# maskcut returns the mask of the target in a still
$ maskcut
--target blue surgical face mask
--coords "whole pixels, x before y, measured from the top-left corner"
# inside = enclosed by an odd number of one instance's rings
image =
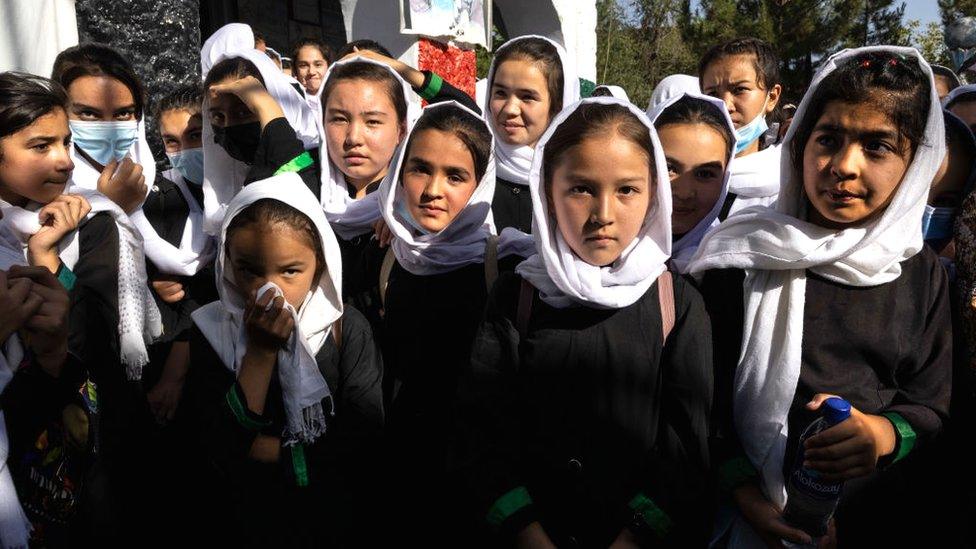
[[[735,151],[736,156],[748,147],[765,133],[768,128],[767,122],[765,118],[765,113],[769,98],[768,95],[760,112],[752,121],[736,130],[736,146]]]
[[[112,159],[119,160],[124,158],[138,138],[138,122],[134,120],[130,121],[85,121],[69,120],[69,126],[72,133],[72,142],[96,162],[106,166]]]
[[[190,148],[174,153],[166,153],[169,159],[171,164],[183,177],[187,182],[197,185],[202,185],[204,174],[204,156],[202,148]]]
[[[422,227],[415,219],[401,200],[395,204],[395,210],[402,220],[403,220],[415,230],[422,234],[430,234],[430,231]]]
[[[957,208],[949,207],[934,207],[926,204],[922,219],[923,240],[946,240],[952,237],[954,220],[956,215]]]

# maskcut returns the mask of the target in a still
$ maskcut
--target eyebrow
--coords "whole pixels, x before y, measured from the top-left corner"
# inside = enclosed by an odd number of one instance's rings
[[[102,109],[82,103],[73,103],[72,107],[73,110],[88,109],[99,112],[101,112]],[[121,107],[115,110],[114,113],[117,113],[136,109],[135,108],[135,103],[134,103]]]
[[[28,139],[27,142],[28,144],[35,143],[33,144],[48,143],[52,143],[60,141],[62,139],[57,136],[45,135],[40,135],[38,136],[34,136]],[[71,136],[70,135],[65,137]]]
[[[693,166],[697,169],[706,168],[712,168],[721,170],[723,167],[721,161],[713,161]]]
[[[565,178],[575,183],[599,184],[599,182],[579,174],[575,174],[569,173]],[[643,181],[643,177],[637,176],[633,177],[624,177],[613,181],[614,184],[637,182]]]
[[[898,139],[898,133],[893,130],[873,130],[857,131],[831,123],[820,123],[815,126],[813,131],[836,133],[848,135],[854,135],[860,139],[875,138]]]
[[[533,94],[538,95],[539,92],[537,90],[528,88],[519,88],[511,89],[501,84],[493,83],[492,88],[498,88],[505,91],[511,91],[529,93]]]

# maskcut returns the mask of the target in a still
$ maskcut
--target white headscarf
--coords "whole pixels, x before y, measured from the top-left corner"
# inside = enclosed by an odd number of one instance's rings
[[[95,171],[87,162],[78,162],[69,184],[63,193],[84,196],[92,207],[87,220],[104,211],[111,215],[117,227],[119,251],[118,258],[118,301],[120,357],[125,366],[128,380],[141,380],[142,369],[149,361],[147,346],[163,333],[159,311],[148,287],[142,236],[130,219],[117,205],[99,192],[75,184],[79,169]],[[23,208],[0,201],[4,216],[4,222],[21,243],[26,254],[27,240],[41,228],[37,212],[43,206],[32,202]],[[71,270],[79,260],[79,231],[75,230],[64,237],[59,244],[59,258]]]
[[[627,93],[622,87],[614,85],[610,85],[602,84],[604,85],[599,85],[594,88],[594,93],[601,88],[607,90],[613,98],[614,97],[627,101],[630,101],[629,97]]]
[[[247,346],[244,322],[245,299],[235,287],[233,270],[226,261],[226,230],[234,218],[250,205],[261,199],[273,199],[284,203],[302,213],[310,219],[318,232],[326,264],[319,279],[297,309],[290,307],[295,319],[295,328],[286,346],[278,354],[277,368],[286,414],[286,425],[282,435],[286,445],[312,442],[326,431],[326,416],[333,411],[323,409],[322,400],[331,397],[331,392],[316,363],[315,356],[326,341],[336,320],[341,317],[343,310],[341,298],[341,257],[337,241],[314,196],[297,173],[286,173],[247,185],[230,203],[222,223],[215,269],[216,282],[220,300],[200,308],[192,314],[194,321],[227,368],[238,374]],[[269,286],[259,289],[259,298]]]
[[[687,93],[701,94],[699,79],[693,76],[681,74],[675,74],[666,77],[660,81],[653,91],[647,110],[649,114],[660,104],[674,97]]]
[[[962,95],[976,93],[976,84],[968,84],[966,85],[958,86],[946,95],[942,102],[945,109],[949,109],[954,101]]]
[[[496,63],[503,51],[519,41],[528,40],[541,40],[549,43],[556,49],[563,70],[563,88],[562,105],[564,109],[580,99],[580,87],[574,63],[568,61],[568,55],[564,47],[548,38],[536,35],[526,35],[511,39],[496,50],[487,78],[488,83],[484,103],[484,113],[495,142],[495,153],[497,168],[497,176],[507,181],[521,185],[529,185],[529,175],[535,149],[529,146],[513,145],[508,144],[498,135],[491,111],[491,89],[496,69]]]
[[[484,262],[487,240],[494,232],[490,214],[490,209],[495,187],[495,170],[494,157],[490,155],[486,170],[463,210],[440,232],[431,234],[418,230],[406,206],[406,200],[400,176],[410,138],[409,134],[402,142],[395,153],[391,166],[377,193],[383,209],[383,217],[395,236],[392,248],[399,263],[408,271],[419,276],[448,272],[470,264]],[[528,252],[525,235],[515,230],[504,231],[499,243],[498,257]],[[421,115],[421,119],[436,109],[455,109],[463,111],[487,126],[480,116],[457,102],[449,101],[426,106]]]
[[[686,273],[689,260],[693,256],[706,232],[718,225],[718,217],[727,195],[730,175],[734,157],[734,145],[730,151],[722,181],[721,192],[711,210],[693,228],[672,244],[672,262],[679,272]],[[707,104],[720,113],[734,139],[734,126],[724,102],[716,98],[693,92],[686,92],[668,97],[653,109],[649,115],[651,122],[656,123],[658,117],[669,107],[682,98],[688,97]]]
[[[248,25],[233,23],[220,28],[204,44],[201,50],[201,67],[204,80],[214,65],[226,59],[242,58],[252,62],[261,74],[266,89],[282,109],[286,119],[293,129],[306,150],[318,147],[320,138],[319,130],[320,124],[317,113],[307,100],[301,86],[295,79],[284,74],[267,55],[253,48],[254,44],[253,33]],[[245,163],[234,159],[219,145],[214,142],[214,133],[209,114],[209,94],[205,93],[202,107],[203,117],[204,176],[203,187],[206,232],[216,235],[228,203],[241,189],[249,169]]]
[[[807,208],[802,179],[795,177],[789,154],[782,157],[783,186],[776,208],[753,207],[731,217],[704,238],[689,268],[692,273],[721,268],[738,268],[746,270],[744,286],[745,313],[741,357],[735,374],[734,420],[746,454],[760,472],[764,492],[773,503],[782,507],[786,500],[782,468],[788,432],[788,415],[800,373],[807,269],[834,282],[855,287],[870,287],[891,282],[901,275],[901,262],[913,257],[923,246],[921,221],[931,182],[945,155],[944,121],[929,66],[914,48],[879,46],[842,51],[829,58],[814,78],[797,111],[783,144],[788,147],[805,118],[822,114],[806,112],[812,97],[828,75],[858,56],[870,52],[886,52],[915,59],[930,82],[930,102],[923,142],[918,144],[913,160],[883,215],[863,225],[838,231],[806,221]]]
[[[373,224],[382,216],[379,198],[374,192],[359,200],[349,196],[348,188],[343,172],[330,160],[323,121],[319,119],[323,145],[320,149],[321,181],[321,204],[334,231],[342,238],[347,240],[371,231]],[[395,71],[386,65],[370,59],[358,56],[353,58],[337,62],[330,65],[324,77],[321,89],[325,88],[334,71],[339,67],[353,63],[370,63],[381,67],[392,75],[400,82],[408,109],[406,122],[408,131],[419,114],[410,99],[412,90],[409,84]],[[322,105],[322,117],[326,106]]]
[[[0,408],[0,548],[28,547],[29,535],[32,527],[20,504],[7,463],[9,452],[9,443],[3,410]],[[13,378],[24,356],[24,349],[18,336],[15,332],[5,341],[0,341],[0,395]],[[5,221],[0,221],[0,270],[7,271],[14,265],[26,265],[21,244],[5,224]]]
[[[627,307],[642,297],[664,270],[671,253],[671,192],[665,158],[656,132],[644,112],[628,102],[615,98],[598,97],[585,99],[564,109],[555,119],[538,143],[530,177],[533,211],[533,235],[538,253],[517,266],[516,272],[535,286],[546,303],[556,308],[566,308],[575,305],[611,309]],[[543,161],[545,146],[559,126],[583,104],[617,105],[625,107],[647,127],[652,142],[654,158],[654,172],[650,174],[655,185],[654,195],[639,233],[612,265],[603,267],[588,264],[576,255],[563,238],[549,209],[544,186]]]

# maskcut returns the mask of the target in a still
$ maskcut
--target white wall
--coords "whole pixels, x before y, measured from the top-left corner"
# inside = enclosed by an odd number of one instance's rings
[[[0,71],[18,70],[49,77],[56,55],[65,48],[78,44],[78,34],[74,0],[0,0]]]

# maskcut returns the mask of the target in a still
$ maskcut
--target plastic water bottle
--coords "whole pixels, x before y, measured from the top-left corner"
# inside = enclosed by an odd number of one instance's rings
[[[842,483],[822,481],[819,472],[803,467],[805,453],[804,442],[809,438],[849,418],[851,413],[851,405],[844,399],[833,397],[824,401],[821,406],[821,417],[810,424],[801,435],[793,469],[787,481],[787,490],[788,498],[783,517],[787,523],[808,533],[814,540],[826,534],[829,521],[833,514],[840,496]]]

